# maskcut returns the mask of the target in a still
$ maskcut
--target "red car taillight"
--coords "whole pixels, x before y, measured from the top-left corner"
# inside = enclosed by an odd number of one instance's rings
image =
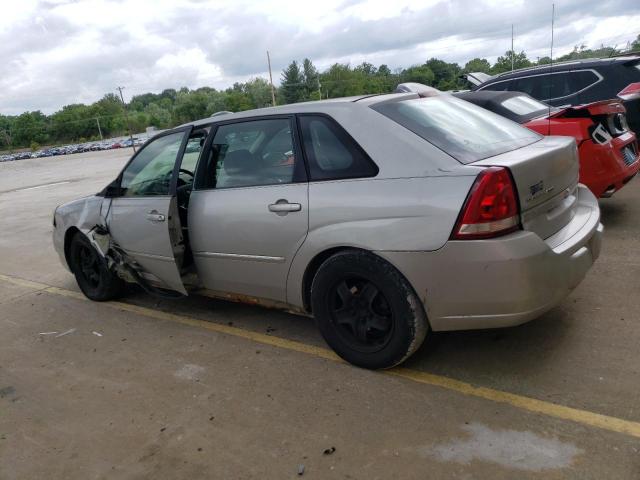
[[[616,95],[621,99],[626,101],[640,98],[640,81],[635,83],[631,83],[620,92]]]
[[[480,173],[474,183],[460,214],[451,236],[452,239],[486,239],[506,234],[519,229],[519,210],[515,186],[508,170],[503,167],[490,167]]]

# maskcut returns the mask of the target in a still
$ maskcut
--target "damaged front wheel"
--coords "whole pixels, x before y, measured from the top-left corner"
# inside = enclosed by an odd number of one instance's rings
[[[96,301],[105,301],[114,299],[121,295],[124,288],[124,281],[114,273],[108,269],[106,261],[91,244],[84,234],[77,232],[71,241],[69,252],[70,267],[82,292],[90,299]]]

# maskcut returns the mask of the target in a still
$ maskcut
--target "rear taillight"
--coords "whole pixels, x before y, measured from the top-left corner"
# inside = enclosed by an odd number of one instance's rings
[[[626,87],[620,92],[616,95],[621,99],[626,101],[640,98],[640,82],[636,82],[630,84]]]
[[[486,239],[506,234],[519,229],[519,210],[515,186],[509,171],[503,167],[490,167],[480,173],[476,179],[467,198],[451,236],[452,239]]]

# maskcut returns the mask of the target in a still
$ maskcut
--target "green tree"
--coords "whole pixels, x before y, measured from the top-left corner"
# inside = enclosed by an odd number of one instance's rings
[[[250,99],[251,103],[251,108],[262,108],[267,106],[271,106],[272,101],[271,98],[271,88],[269,82],[263,78],[258,77],[249,80],[243,85],[242,89]]]
[[[348,64],[341,64],[337,63],[330,66],[329,69],[322,73],[320,80],[322,85],[323,95],[325,91],[329,98],[341,97],[355,95],[362,93],[362,87],[353,71]]]
[[[305,91],[304,75],[297,61],[293,60],[282,73],[281,78],[281,85],[280,89],[284,100],[286,104],[299,102],[303,100]]]
[[[234,111],[232,112],[247,110],[254,108],[251,97],[245,92],[240,84],[236,84],[237,88],[227,89],[225,99],[225,110]]]
[[[15,121],[13,122],[12,135],[13,144],[16,146],[29,146],[32,142],[36,142],[40,144],[46,144],[48,141],[48,131],[47,118],[38,110],[33,112],[26,112],[16,117]]]
[[[161,106],[157,103],[153,102],[148,105],[144,110],[149,120],[149,124],[158,128],[163,129],[171,127],[171,112]]]
[[[177,94],[173,111],[173,121],[178,124],[188,122],[205,116],[206,112],[206,103],[203,102],[201,96],[194,92],[189,91],[187,88],[182,88]]]
[[[410,67],[402,71],[401,76],[401,82],[415,82],[430,86],[434,84],[435,78],[434,72],[426,65],[418,65]]]
[[[498,58],[492,68],[492,73],[495,74],[511,71],[513,64],[513,69],[518,69],[528,67],[532,65],[531,61],[527,57],[524,51],[517,53],[510,50]]]
[[[123,107],[120,97],[113,93],[109,93],[97,102],[88,107],[89,117],[99,117],[103,135],[107,136],[119,135],[125,133],[126,128],[126,124]],[[91,133],[85,136],[98,136],[97,125],[94,118],[87,125]],[[135,112],[130,106],[129,110]]]
[[[377,73],[381,76],[388,76],[392,74],[392,73],[389,67],[385,64],[381,64],[378,68]]]
[[[227,110],[226,101],[227,93],[219,91],[216,91],[209,94],[207,98],[206,114],[209,116],[215,113],[220,111]]]
[[[459,88],[464,84],[461,78],[462,70],[457,63],[448,63],[442,60],[434,58],[432,58],[427,61],[425,65],[431,69],[434,75],[434,81],[433,86],[444,91]]]
[[[305,58],[302,63],[303,68],[304,86],[304,100],[315,100],[319,99],[318,90],[320,78],[317,70],[310,59]]]
[[[466,63],[463,69],[463,72],[466,73],[480,72],[488,74],[491,72],[491,64],[487,59],[481,58],[476,57]]]

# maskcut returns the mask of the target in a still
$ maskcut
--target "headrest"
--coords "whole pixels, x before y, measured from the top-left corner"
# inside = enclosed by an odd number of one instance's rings
[[[259,162],[255,155],[246,149],[241,149],[229,152],[225,155],[223,166],[225,171],[228,175],[235,175],[244,174],[250,172],[254,172],[260,168]]]

